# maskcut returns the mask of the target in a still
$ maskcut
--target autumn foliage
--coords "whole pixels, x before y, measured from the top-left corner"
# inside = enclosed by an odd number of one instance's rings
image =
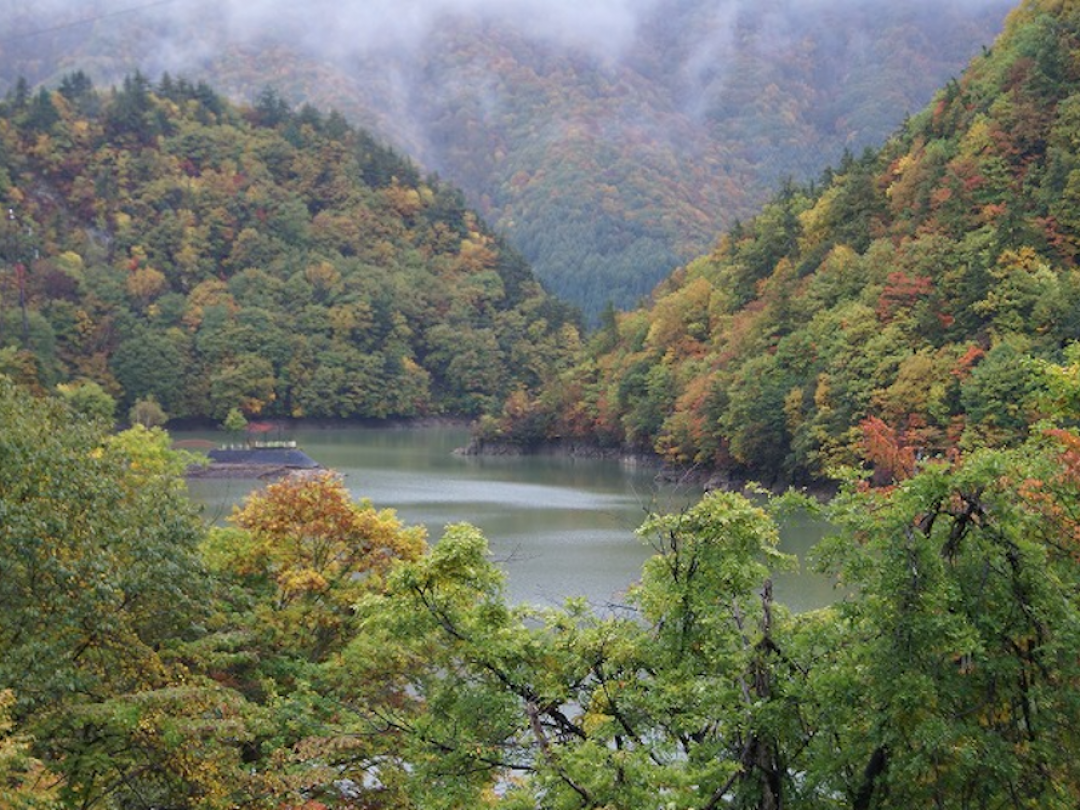
[[[915,470],[915,453],[913,448],[903,443],[898,436],[896,431],[877,417],[869,417],[860,424],[862,435],[862,454],[873,467],[876,480],[880,483],[905,480],[913,475]]]
[[[209,551],[219,568],[263,591],[267,598],[264,615],[267,629],[282,636],[280,643],[300,646],[314,658],[321,658],[337,646],[347,634],[352,607],[362,593],[378,588],[393,562],[418,558],[425,548],[423,527],[404,527],[391,510],[377,510],[368,503],[356,503],[339,476],[329,472],[292,476],[250,494],[229,520],[239,531],[220,530]]]
[[[710,252],[668,276],[642,308],[608,318],[577,368],[561,373],[537,399],[554,414],[574,409],[576,437],[653,450],[674,462],[723,466],[730,475],[774,484],[807,483],[859,465],[885,482],[910,477],[917,460],[949,459],[980,447],[1015,446],[1048,410],[1034,396],[1038,363],[1059,361],[1064,346],[1080,339],[1080,256],[1075,247],[1080,228],[1080,105],[1076,101],[1080,75],[1075,56],[1080,20],[1070,4],[1027,2],[1012,16],[1001,38],[878,150],[847,156],[816,183],[785,183],[757,216],[730,229]],[[506,413],[498,431],[512,437],[514,418]]]
[[[332,113],[292,109],[271,90],[247,107],[231,105],[204,84],[164,76],[156,85],[140,74],[127,77],[113,95],[96,91],[86,74],[76,71],[29,103],[19,93],[0,101],[0,192],[6,216],[0,219],[0,249],[28,266],[25,277],[0,272],[0,348],[23,352],[2,364],[41,389],[77,380],[93,381],[120,403],[122,412],[152,396],[170,418],[196,417],[222,421],[234,407],[251,416],[388,418],[443,413],[478,415],[517,386],[536,387],[540,375],[576,342],[576,316],[542,290],[523,259],[466,207],[462,194]]]

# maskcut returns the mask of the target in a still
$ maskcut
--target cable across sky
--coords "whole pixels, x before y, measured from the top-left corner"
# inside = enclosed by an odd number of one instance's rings
[[[49,27],[0,36],[0,43],[8,42],[38,36],[92,23],[109,18],[138,12],[152,8],[173,4],[181,0],[154,0],[138,5],[116,10],[55,25]]]

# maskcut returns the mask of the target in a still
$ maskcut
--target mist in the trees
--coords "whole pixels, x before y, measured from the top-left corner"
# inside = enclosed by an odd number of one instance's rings
[[[0,94],[24,75],[32,87],[54,85],[65,71],[84,68],[98,86],[118,83],[136,67],[154,82],[164,73],[206,81],[231,98],[251,101],[270,85],[290,104],[337,110],[463,189],[470,203],[526,257],[547,286],[595,317],[609,300],[624,309],[645,296],[674,267],[706,251],[735,219],[750,217],[784,178],[813,179],[848,150],[877,145],[993,39],[1014,0],[889,3],[879,0],[609,0],[605,2],[457,0],[286,3],[281,0],[97,0],[87,3],[49,1],[16,8],[0,22]]]

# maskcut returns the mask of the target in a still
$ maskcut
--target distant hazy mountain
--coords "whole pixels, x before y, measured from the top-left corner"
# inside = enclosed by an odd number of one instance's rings
[[[132,5],[114,0],[75,3],[51,1],[18,11],[0,25],[0,88],[9,89],[20,74],[32,84],[53,83],[68,70],[83,69],[99,84],[113,82],[137,68],[155,80],[165,71],[208,81],[232,96],[251,99],[269,84],[292,103],[336,108],[385,137],[424,165],[463,187],[472,202],[523,252],[549,287],[594,315],[607,303],[629,306],[678,264],[706,249],[725,226],[752,213],[785,176],[809,179],[850,150],[879,143],[995,36],[1011,3],[1007,0],[889,3],[882,0],[765,0],[613,0],[603,3],[466,0],[430,0],[424,3],[183,0]]]

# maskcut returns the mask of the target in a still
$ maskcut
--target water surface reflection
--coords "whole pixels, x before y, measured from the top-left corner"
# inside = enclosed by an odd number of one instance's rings
[[[650,510],[678,509],[699,495],[687,487],[657,484],[652,470],[611,460],[540,457],[484,458],[455,456],[452,451],[467,441],[466,431],[458,428],[301,428],[289,432],[310,455],[324,465],[341,473],[354,497],[368,499],[378,508],[394,508],[404,522],[425,525],[433,542],[451,522],[469,522],[481,529],[490,542],[493,556],[507,573],[510,599],[556,605],[571,596],[584,596],[598,606],[619,602],[653,550],[634,532]],[[804,572],[777,576],[776,597],[798,611],[827,604],[835,595],[826,579]],[[260,482],[200,480],[191,482],[192,495],[206,507],[208,519],[221,520]],[[824,532],[824,527],[806,518],[789,521],[782,529],[783,549],[804,558]],[[221,434],[176,432],[175,437],[221,439]]]

